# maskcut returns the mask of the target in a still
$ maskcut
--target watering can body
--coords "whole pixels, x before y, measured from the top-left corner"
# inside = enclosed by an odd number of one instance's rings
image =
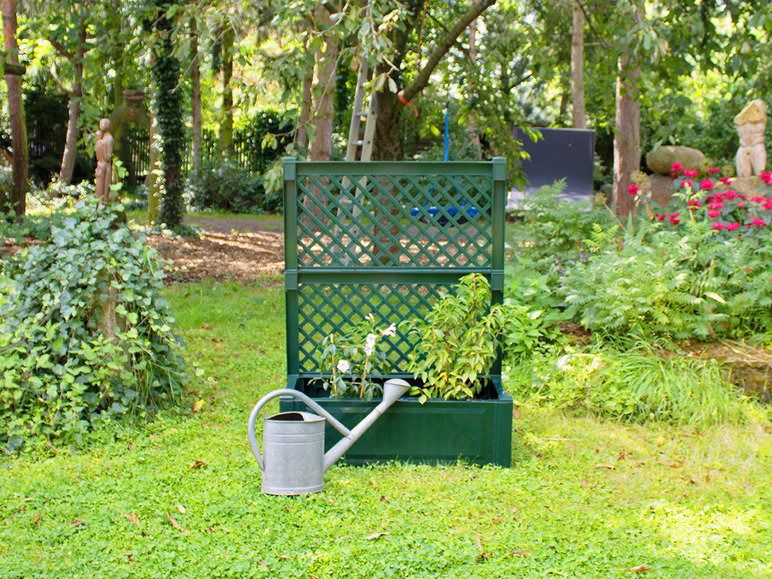
[[[407,392],[409,385],[405,380],[391,379],[385,383],[383,401],[351,431],[317,403],[303,393],[290,389],[280,389],[267,394],[254,407],[248,420],[248,438],[252,452],[263,472],[262,491],[267,494],[282,495],[294,495],[320,492],[324,489],[323,475],[399,397]],[[303,412],[286,412],[264,418],[263,443],[262,456],[255,435],[255,422],[262,407],[273,398],[284,395],[298,398],[318,414]],[[328,453],[324,454],[324,428],[327,421],[344,436]]]

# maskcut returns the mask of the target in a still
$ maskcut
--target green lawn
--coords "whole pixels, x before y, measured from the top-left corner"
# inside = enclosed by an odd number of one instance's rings
[[[646,578],[772,578],[772,433],[759,425],[717,427],[701,432],[657,426],[633,426],[569,416],[523,406],[516,408],[513,469],[483,468],[459,464],[439,467],[393,464],[363,468],[336,466],[327,473],[325,493],[302,497],[271,497],[260,493],[260,472],[250,454],[246,437],[246,415],[262,394],[285,385],[283,289],[274,277],[264,283],[174,286],[167,290],[189,353],[211,380],[196,386],[183,413],[167,413],[146,427],[114,426],[99,433],[97,443],[88,449],[51,451],[45,456],[0,459],[0,578],[50,577],[277,577],[380,577],[565,577],[610,578],[634,576],[649,567]],[[197,413],[191,409],[198,400],[205,401]]]

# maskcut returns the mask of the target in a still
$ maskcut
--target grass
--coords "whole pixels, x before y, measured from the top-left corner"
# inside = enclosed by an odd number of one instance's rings
[[[180,285],[167,289],[189,354],[211,379],[192,388],[186,409],[160,417],[143,428],[115,424],[97,433],[96,443],[86,449],[62,449],[42,455],[0,459],[0,578],[43,577],[276,577],[334,578],[407,577],[630,577],[650,566],[646,578],[772,578],[772,435],[764,425],[714,426],[702,430],[625,424],[575,417],[522,405],[516,410],[513,469],[462,465],[434,466],[392,464],[358,468],[335,465],[327,474],[325,493],[302,497],[271,497],[260,493],[260,473],[248,449],[245,421],[251,407],[264,393],[285,385],[283,290],[273,277],[256,284]]]
[[[226,211],[216,211],[189,211],[185,213],[184,219],[234,219],[256,221],[283,221],[283,215],[275,213],[255,214],[233,213]],[[131,210],[126,212],[129,220],[141,225],[147,223],[147,210]]]

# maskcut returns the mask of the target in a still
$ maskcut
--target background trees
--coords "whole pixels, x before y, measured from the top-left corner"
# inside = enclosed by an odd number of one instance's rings
[[[730,161],[737,144],[730,120],[751,97],[765,97],[770,86],[772,8],[760,1],[682,3],[676,0],[562,0],[558,2],[495,0],[397,0],[337,2],[301,0],[241,4],[232,0],[200,0],[194,3],[165,0],[103,0],[24,3],[19,53],[31,72],[23,79],[22,90],[66,95],[69,104],[66,139],[56,177],[64,184],[72,180],[77,157],[86,159],[95,124],[120,104],[124,88],[150,89],[165,77],[166,95],[156,95],[155,115],[167,95],[178,99],[163,114],[175,109],[182,114],[175,139],[181,141],[180,175],[214,153],[234,157],[234,135],[251,125],[261,111],[274,110],[289,123],[253,136],[249,148],[275,150],[292,135],[296,152],[316,159],[341,158],[359,64],[366,61],[373,72],[367,89],[377,94],[378,107],[374,158],[440,157],[443,116],[447,108],[451,118],[451,159],[505,154],[516,170],[517,148],[513,133],[516,126],[587,126],[597,131],[598,183],[614,181],[618,210],[627,212],[629,176],[640,167],[641,153],[663,142],[697,146],[716,161]],[[158,70],[176,59],[180,76],[167,78]],[[0,139],[10,147],[10,125],[5,123]],[[2,115],[18,120],[18,110]],[[195,142],[194,154],[184,152]]]

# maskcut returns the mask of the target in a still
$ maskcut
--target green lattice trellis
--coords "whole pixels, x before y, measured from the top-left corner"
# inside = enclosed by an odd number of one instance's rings
[[[286,292],[288,372],[290,379],[318,374],[317,354],[320,341],[329,333],[344,334],[371,312],[384,325],[423,315],[440,293],[468,273],[479,272],[490,280],[494,304],[501,301],[503,291],[505,170],[505,159],[496,158],[489,162],[450,163],[428,162],[361,163],[284,161],[285,229],[285,288]],[[387,353],[398,375],[413,345],[408,337],[400,333],[387,344]],[[494,374],[500,374],[500,361],[494,366]]]

